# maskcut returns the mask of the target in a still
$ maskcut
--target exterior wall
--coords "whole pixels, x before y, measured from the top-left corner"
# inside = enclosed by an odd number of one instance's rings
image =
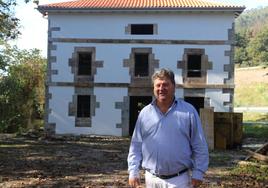
[[[223,90],[221,89],[206,89],[205,93],[206,97],[210,99],[210,106],[213,107],[215,112],[229,112],[229,107],[224,105],[225,102],[230,101],[231,95],[227,93],[223,93]]]
[[[228,34],[226,31],[232,27],[233,14],[215,13],[201,13],[197,14],[191,13],[164,14],[156,13],[151,15],[149,14],[138,14],[140,13],[132,14],[107,14],[103,13],[86,15],[86,14],[79,15],[74,13],[69,15],[64,14],[58,15],[49,14],[49,20],[51,20],[51,27],[60,27],[62,31],[53,33],[52,38],[91,38],[102,39],[106,38],[111,39],[130,39],[128,38],[137,39],[172,39],[195,40],[228,40]],[[148,23],[157,24],[157,35],[137,36],[126,34],[126,27],[130,24],[134,24],[137,23]]]
[[[55,131],[60,134],[62,134],[72,132],[77,132],[74,127],[74,117],[69,117],[68,114],[68,102],[72,100],[72,96],[74,92],[74,88],[70,87],[50,87],[49,90],[50,95],[49,104],[50,109],[49,111],[48,120],[50,124],[54,124],[58,125],[60,124],[62,126],[56,126],[56,127]]]
[[[182,73],[181,69],[177,69],[177,62],[182,60],[185,47],[194,49],[199,48],[205,49],[206,54],[208,55],[209,61],[213,62],[213,69],[207,71],[207,84],[224,84],[224,80],[228,77],[228,72],[224,72],[224,64],[229,64],[229,57],[224,55],[224,51],[228,51],[231,47],[227,45],[175,45],[145,44],[140,44],[136,45],[130,44],[103,44],[89,43],[91,44],[83,43],[54,43],[57,47],[57,51],[52,51],[53,56],[57,57],[55,63],[52,63],[52,70],[56,70],[57,74],[52,74],[52,82],[73,82],[73,73],[71,72],[71,68],[68,64],[69,60],[71,57],[75,47],[96,47],[96,60],[104,62],[103,67],[97,69],[97,73],[94,78],[95,83],[130,83],[129,68],[123,66],[124,59],[128,59],[131,52],[132,48],[152,48],[152,52],[155,54],[155,58],[159,60],[160,66],[158,67],[165,67],[174,70],[177,84],[183,84]]]
[[[95,94],[97,97],[97,101],[101,101],[100,104],[100,108],[96,110],[96,115],[93,119],[92,123],[92,127],[90,133],[92,134],[107,135],[111,135],[122,136],[122,128],[117,126],[118,125],[122,123],[122,113],[121,109],[117,107],[117,104],[120,103],[124,102],[124,97],[127,96],[127,89],[125,88],[95,88]]]
[[[56,126],[55,130],[57,134],[70,134],[68,133],[77,134],[90,134],[109,135],[122,136],[122,129],[115,126],[122,122],[121,113],[121,109],[115,109],[116,103],[119,102],[123,102],[124,96],[127,96],[127,90],[120,88],[95,88],[94,93],[97,97],[97,101],[101,101],[100,104],[100,108],[97,108],[95,114],[92,118],[92,126],[88,127],[75,127],[75,118],[69,115],[68,109],[68,105],[72,98],[75,92],[73,87],[50,87],[51,99],[49,100],[50,108],[48,120],[51,124],[62,125],[60,126]]]
[[[68,15],[49,15],[48,48],[47,106],[46,129],[57,134],[93,134],[122,136],[127,135],[129,103],[128,96],[142,95],[147,96],[152,94],[149,76],[146,80],[136,80],[132,78],[131,55],[134,49],[139,49],[150,51],[153,64],[150,68],[154,70],[163,67],[172,69],[175,73],[176,87],[176,97],[183,98],[187,95],[196,96],[201,96],[205,98],[205,106],[214,107],[214,111],[225,112],[232,111],[233,85],[233,66],[232,62],[233,48],[232,44],[233,20],[233,15],[227,14],[204,13],[196,14],[152,14],[136,14],[108,15],[104,13],[100,14],[80,15],[76,14]],[[186,49],[197,49],[204,52],[206,76],[204,81],[200,83],[185,83],[183,76],[185,69],[183,63]],[[89,126],[75,126],[77,122],[72,106],[75,102],[74,98],[77,92],[87,92],[87,88],[93,98],[94,109]],[[94,74],[91,81],[84,79],[82,83],[75,79],[74,66],[76,49],[92,49],[94,53]],[[129,24],[146,23],[154,24],[155,35],[129,35]]]

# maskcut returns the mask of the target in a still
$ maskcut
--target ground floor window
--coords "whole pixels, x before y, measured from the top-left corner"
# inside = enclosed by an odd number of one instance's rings
[[[184,100],[189,103],[193,105],[199,114],[200,111],[200,108],[204,108],[205,102],[204,97],[184,97]]]
[[[77,116],[78,118],[83,117],[90,117],[90,95],[78,95],[77,98]]]

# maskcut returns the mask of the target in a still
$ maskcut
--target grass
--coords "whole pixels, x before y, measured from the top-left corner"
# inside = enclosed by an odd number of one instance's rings
[[[238,86],[235,90],[235,98],[234,103],[235,107],[244,106],[268,106],[268,84],[266,83],[250,83],[252,84]]]
[[[268,123],[268,115],[267,113],[251,112],[244,112],[243,115],[243,121],[246,122],[260,122],[260,121],[262,122],[267,121]]]
[[[256,123],[255,125],[243,125],[243,129],[244,137],[263,138],[268,138],[268,126],[266,125],[261,125]]]
[[[238,179],[238,181],[244,180],[243,181],[247,182],[247,186],[245,187],[265,187],[265,185],[268,180],[268,165],[256,160],[251,161],[251,162],[247,161],[244,163],[239,163],[231,169],[230,174],[233,178],[234,179]],[[248,112],[243,114],[244,118],[244,120],[248,121],[255,122],[254,124],[244,124],[243,127],[243,136],[246,138],[255,138],[265,140],[267,140],[268,136],[268,125],[258,124],[258,121],[264,121],[268,122],[268,114],[266,113],[256,113]]]
[[[240,176],[244,176],[245,179],[250,178],[248,177],[253,178],[258,181],[268,181],[268,175],[267,177],[268,171],[268,165],[264,165],[257,163],[249,163],[242,165],[238,165],[232,169],[231,174],[233,175]]]

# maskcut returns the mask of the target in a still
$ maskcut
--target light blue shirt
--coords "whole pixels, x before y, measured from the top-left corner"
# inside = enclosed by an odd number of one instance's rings
[[[203,175],[208,168],[209,158],[207,144],[203,132],[200,119],[194,107],[188,103],[181,100],[174,100],[173,104],[165,114],[162,113],[156,105],[155,101],[143,108],[138,117],[130,145],[128,159],[128,169],[130,177],[139,177],[139,171],[141,166],[152,173],[162,175],[169,175],[177,173],[183,169],[188,168],[192,170],[192,178],[203,180]]]

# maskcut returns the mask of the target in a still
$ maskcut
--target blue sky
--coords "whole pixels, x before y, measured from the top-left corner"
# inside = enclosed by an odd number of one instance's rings
[[[21,21],[21,27],[20,31],[22,33],[18,40],[13,43],[17,45],[21,49],[28,49],[37,48],[41,50],[44,57],[48,56],[47,55],[47,19],[42,16],[36,9],[36,5],[32,2],[25,4],[23,0],[18,0],[19,6],[16,7],[16,15]],[[248,9],[260,7],[268,6],[268,0],[209,0],[214,1],[223,2],[241,5],[245,5]],[[66,0],[39,0],[39,4],[46,4],[56,2],[68,1]]]

